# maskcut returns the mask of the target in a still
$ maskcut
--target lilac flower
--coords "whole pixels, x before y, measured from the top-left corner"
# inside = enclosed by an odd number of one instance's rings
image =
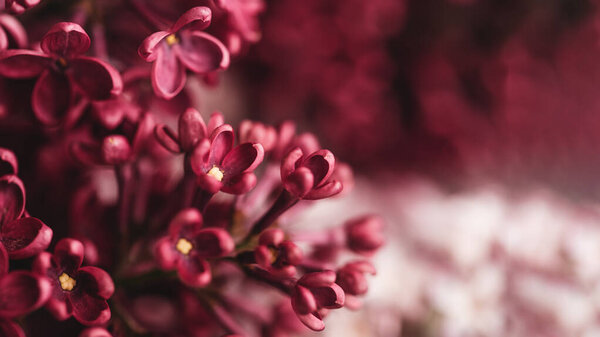
[[[364,274],[376,275],[376,271],[373,265],[367,261],[355,261],[346,264],[342,267],[338,269],[337,274],[336,283],[344,290],[346,297],[346,301],[345,306],[351,309],[356,309],[360,308],[361,304],[360,300],[356,296],[364,295],[368,290],[368,284]]]
[[[152,84],[156,95],[168,99],[172,98],[182,90],[186,81],[186,68],[198,74],[206,74],[221,69],[226,69],[229,64],[229,53],[226,48],[218,39],[201,31],[210,25],[212,12],[208,7],[194,7],[183,14],[169,30],[156,32],[146,38],[140,46],[138,52],[141,57],[148,62],[154,62],[152,73]]]
[[[228,232],[219,228],[202,228],[203,221],[200,212],[196,209],[190,208],[182,211],[169,223],[169,234],[158,241],[155,248],[156,256],[161,267],[166,270],[176,269],[181,280],[189,286],[199,287],[207,285],[212,279],[209,262],[205,259],[225,256],[234,250],[234,242]]]
[[[234,135],[232,126],[225,124],[214,130],[210,142],[206,139],[198,144],[191,160],[192,168],[198,177],[197,182],[202,189],[213,194],[220,190],[227,193],[236,194],[242,194],[247,192],[256,185],[256,177],[253,171],[262,161],[264,156],[264,151],[262,145],[258,144],[246,143],[241,144],[234,148]]]
[[[91,266],[81,266],[84,256],[84,246],[80,241],[68,238],[58,241],[53,254],[44,251],[35,259],[33,268],[36,273],[46,276],[51,280],[52,294],[45,307],[59,320],[64,320],[72,316],[83,325],[97,325],[106,323],[111,318],[111,312],[107,302],[114,292],[114,285],[110,276],[102,269]]]
[[[217,112],[212,114],[209,121],[208,126],[204,123],[202,116],[199,111],[193,108],[188,108],[184,113],[180,115],[178,125],[178,133],[177,135],[169,128],[163,124],[156,125],[155,134],[158,141],[168,150],[175,153],[191,153],[201,141],[209,137],[215,129],[224,123],[223,115]]]
[[[41,42],[42,52],[22,49],[8,50],[0,56],[0,75],[10,78],[22,79],[29,78],[38,78],[33,91],[31,102],[36,117],[44,124],[57,124],[63,120],[69,108],[73,105],[78,94],[91,100],[105,100],[121,92],[122,88],[121,78],[118,72],[106,62],[92,57],[82,56],[90,47],[90,38],[79,25],[69,22],[62,22],[53,26],[43,38]]]
[[[239,138],[241,143],[249,142],[254,143],[258,143],[262,145],[265,153],[269,152],[275,147],[277,140],[277,133],[274,127],[269,125],[266,125],[262,123],[248,120],[245,120],[240,123],[239,128]]]
[[[306,157],[301,148],[296,148],[290,152],[283,160],[281,166],[281,175],[284,187],[291,194],[300,199],[305,199],[312,200],[326,198],[332,196],[341,192],[343,187],[339,181],[329,179],[334,170],[335,164],[335,159],[333,154],[327,150],[320,150],[313,153]]]
[[[254,256],[258,265],[275,275],[286,277],[293,277],[296,273],[296,267],[302,260],[303,255],[301,249],[291,241],[285,239],[285,233],[279,229],[268,229],[262,233],[259,239],[259,244],[254,251]]]
[[[322,272],[308,273],[298,280],[293,290],[291,297],[291,301],[294,311],[300,320],[309,328],[316,331],[324,330],[323,315],[322,309],[333,309],[340,308],[344,305],[345,295],[341,287],[335,283],[336,275],[334,271],[324,271]]]
[[[384,223],[382,218],[378,216],[369,215],[350,220],[345,224],[344,228],[346,235],[346,243],[348,248],[356,253],[368,256],[373,255],[385,242],[383,231]]]
[[[8,337],[25,337],[24,333],[20,327],[11,320],[14,318],[23,315],[40,307],[46,302],[51,294],[51,288],[49,280],[45,278],[26,271],[18,271],[8,272],[9,261],[7,252],[4,246],[0,242],[0,335]]]
[[[22,181],[16,175],[5,175],[0,177],[0,241],[4,246],[8,252],[9,256],[14,259],[20,259],[34,256],[47,248],[52,238],[52,230],[40,220],[33,217],[23,216],[25,212],[25,192]]]

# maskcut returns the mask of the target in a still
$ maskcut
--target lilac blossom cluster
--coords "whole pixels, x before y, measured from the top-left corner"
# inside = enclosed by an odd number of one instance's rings
[[[372,215],[357,217],[324,232],[290,235],[287,231],[293,215],[313,203],[348,192],[353,183],[352,169],[337,161],[332,152],[322,148],[314,134],[297,132],[295,123],[287,121],[275,126],[245,119],[234,129],[220,112],[213,112],[207,120],[193,107],[193,77],[213,87],[230,62],[260,37],[256,16],[265,8],[261,0],[182,1],[167,4],[148,1],[84,1],[68,8],[73,20],[48,24],[43,20],[33,20],[24,27],[13,15],[51,2],[4,0],[0,20],[0,97],[0,123],[7,146],[0,148],[0,335],[14,337],[40,334],[38,326],[47,325],[57,333],[93,337],[156,334],[163,336],[279,336],[302,333],[305,327],[318,331],[325,329],[323,320],[330,310],[342,308],[358,309],[368,288],[368,276],[376,272],[369,259],[384,243],[382,218]],[[26,211],[26,187],[35,213],[53,213],[43,203],[57,205],[67,211],[45,223]],[[61,329],[59,323],[72,317],[78,323]],[[30,44],[29,39],[42,29],[45,33]],[[31,9],[31,15],[45,18],[37,7]],[[135,39],[137,50],[122,46]],[[49,324],[43,313],[48,313],[55,319]],[[45,196],[44,189],[52,190],[52,197]],[[31,314],[43,306],[47,311]]]

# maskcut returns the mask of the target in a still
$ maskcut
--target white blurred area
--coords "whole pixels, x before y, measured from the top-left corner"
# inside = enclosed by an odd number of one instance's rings
[[[323,224],[336,225],[353,216],[368,212],[382,214],[388,221],[387,233],[388,243],[373,259],[379,273],[371,281],[363,309],[355,313],[345,309],[332,311],[326,320],[325,336],[368,337],[424,336],[457,337],[600,337],[600,211],[598,206],[577,204],[547,190],[513,193],[497,186],[483,186],[457,193],[447,193],[428,181],[418,178],[376,183],[358,178],[354,190],[347,196],[329,201],[323,201],[308,209],[293,227],[303,228]]]

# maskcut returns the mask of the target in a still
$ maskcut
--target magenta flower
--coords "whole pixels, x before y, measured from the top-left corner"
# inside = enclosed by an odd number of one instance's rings
[[[4,51],[10,47],[24,48],[28,45],[27,39],[27,35],[23,27],[18,20],[10,15],[4,14],[0,14],[0,51]]]
[[[238,132],[240,141],[242,143],[248,142],[253,143],[258,143],[262,145],[264,149],[265,153],[269,152],[275,147],[277,140],[277,132],[273,126],[262,124],[264,123],[247,120],[245,120],[240,123]]]
[[[351,309],[360,309],[361,303],[357,296],[366,294],[368,290],[368,283],[365,274],[375,275],[376,271],[373,265],[367,261],[357,261],[348,263],[339,269],[338,268],[336,282],[344,291],[346,296],[346,301],[345,306]]]
[[[36,273],[46,276],[51,280],[52,290],[52,295],[46,304],[46,308],[59,320],[64,320],[72,316],[83,325],[98,325],[106,323],[111,317],[111,312],[107,302],[114,292],[114,285],[110,276],[102,269],[91,266],[81,266],[84,256],[84,246],[80,241],[67,238],[59,241],[56,246],[53,254],[42,252],[34,261],[33,269]]]
[[[8,259],[8,254],[1,242],[0,244],[0,336],[13,337],[24,337],[25,335],[20,326],[13,322],[12,319],[30,312],[42,306],[48,299],[51,294],[51,288],[49,280],[29,272],[23,271],[15,271],[8,273],[9,260]]]
[[[242,194],[247,192],[256,185],[256,177],[253,171],[262,161],[264,157],[264,151],[262,145],[258,144],[246,143],[241,144],[234,148],[234,135],[232,127],[226,124],[220,126],[213,132],[210,142],[206,139],[198,145],[191,159],[192,168],[198,177],[197,182],[200,187],[209,193],[214,194],[220,190],[227,193],[234,194]]]
[[[315,200],[330,197],[341,192],[343,188],[342,184],[338,181],[329,179],[334,170],[335,164],[335,159],[333,154],[327,150],[320,150],[315,152],[308,156],[305,156],[301,148],[294,148],[283,160],[281,166],[281,176],[284,187],[291,194],[300,199]]]
[[[349,220],[344,226],[346,237],[346,244],[349,249],[356,253],[368,256],[373,255],[385,242],[383,230],[384,226],[384,222],[382,218],[378,216],[369,215]]]
[[[122,91],[122,84],[120,75],[112,66],[101,60],[90,57],[82,56],[90,47],[90,38],[80,26],[74,23],[62,22],[53,26],[43,38],[41,42],[42,52],[19,49],[7,51],[0,56],[0,75],[10,78],[22,79],[38,77],[31,99],[31,104],[37,118],[44,124],[57,124],[63,120],[69,108],[73,105],[78,94],[90,100],[105,100]]]
[[[152,73],[152,84],[156,95],[168,99],[172,98],[182,90],[186,81],[186,68],[198,74],[206,74],[221,69],[227,68],[229,64],[229,53],[226,48],[218,39],[201,31],[210,25],[212,13],[208,7],[194,7],[183,14],[169,30],[156,32],[146,38],[139,47],[138,52],[141,57],[148,62],[154,62]]]
[[[16,175],[5,175],[0,177],[0,241],[4,246],[8,252],[9,256],[14,259],[20,259],[33,256],[41,252],[47,248],[52,238],[52,230],[40,220],[33,217],[23,216],[25,212],[25,190],[22,182]],[[12,168],[16,171],[16,166]]]
[[[285,239],[285,233],[279,229],[268,229],[262,233],[259,239],[259,244],[254,251],[254,256],[257,264],[271,273],[278,276],[285,277],[293,277],[296,273],[296,266],[302,261],[303,255],[301,249],[291,241]]]
[[[334,271],[321,271],[323,272],[308,273],[301,277],[297,282],[292,292],[291,301],[294,311],[300,320],[309,328],[316,331],[321,331],[325,327],[322,319],[326,311],[321,309],[333,309],[340,308],[344,305],[345,295],[341,287],[335,283],[336,275]]]
[[[193,108],[188,108],[184,113],[180,115],[178,123],[178,134],[176,135],[170,128],[163,124],[156,125],[155,134],[158,141],[168,150],[175,153],[191,153],[201,141],[208,138],[216,128],[224,124],[224,119],[221,113],[216,112],[211,115],[208,126],[204,122],[202,116],[199,111]]]
[[[158,241],[155,250],[157,259],[162,269],[169,270],[176,269],[181,280],[189,286],[198,287],[204,286],[211,282],[212,277],[209,264],[207,259],[225,256],[234,250],[234,242],[228,232],[220,228],[202,228],[203,223],[202,216],[197,209],[190,208],[182,211],[175,216],[169,225],[168,235]]]

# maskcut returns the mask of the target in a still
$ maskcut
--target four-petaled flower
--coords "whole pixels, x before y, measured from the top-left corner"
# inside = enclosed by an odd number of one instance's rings
[[[230,61],[228,49],[216,38],[202,31],[210,25],[212,14],[210,8],[201,6],[192,8],[183,14],[169,30],[156,32],[146,38],[140,46],[138,52],[141,57],[148,62],[154,62],[152,72],[152,84],[156,95],[167,99],[174,98],[183,88],[186,81],[186,68],[198,74],[205,74],[228,67]]]
[[[38,77],[33,92],[31,99],[32,108],[37,118],[44,124],[58,124],[63,120],[68,110],[74,105],[77,95],[81,95],[90,100],[105,100],[122,92],[122,82],[119,73],[109,64],[97,58],[82,56],[89,48],[91,43],[89,37],[82,27],[77,24],[69,22],[61,22],[54,25],[41,40],[41,52],[30,50],[15,49],[4,52],[0,57],[0,75],[10,78],[22,79]]]
[[[191,208],[182,211],[175,216],[169,225],[169,233],[157,242],[155,251],[159,265],[166,270],[176,269],[181,280],[189,286],[198,287],[204,286],[211,282],[212,276],[209,263],[207,259],[225,256],[234,250],[234,242],[228,232],[220,228],[202,228],[203,221],[200,213],[197,209]]]
[[[258,144],[246,143],[241,144],[234,148],[234,135],[232,127],[225,123],[213,131],[210,141],[206,138],[198,144],[191,159],[192,168],[198,177],[197,182],[200,187],[209,193],[214,194],[220,190],[227,193],[234,194],[242,194],[247,192],[255,186],[257,180],[253,171],[262,161],[264,157],[264,151],[262,145]]]
[[[321,331],[325,327],[322,319],[326,314],[328,309],[333,309],[340,308],[344,305],[345,295],[341,287],[335,283],[336,277],[336,273],[332,271],[323,271],[321,272],[307,273],[299,279],[295,285],[291,295],[291,301],[294,311],[300,320],[309,328],[316,331]]]
[[[282,162],[281,167],[281,176],[283,183],[285,189],[294,196],[299,199],[313,200],[326,198],[337,194],[341,192],[343,188],[341,182],[330,179],[335,167],[335,160],[334,156],[330,151],[322,149],[305,156],[302,149],[298,147],[289,152]]]
[[[303,255],[301,249],[290,240],[285,240],[285,233],[280,229],[268,229],[263,232],[259,238],[259,244],[254,251],[254,256],[257,264],[271,273],[278,276],[287,277],[293,277],[296,273],[296,266],[302,261]]]
[[[102,269],[91,266],[81,266],[84,255],[84,246],[80,241],[68,238],[58,241],[53,254],[44,251],[34,260],[33,269],[36,273],[46,276],[50,279],[52,287],[52,295],[46,304],[46,308],[59,320],[63,320],[73,316],[76,320],[85,325],[98,325],[106,323],[111,318],[111,312],[107,302],[114,292],[114,285],[110,276]]]

